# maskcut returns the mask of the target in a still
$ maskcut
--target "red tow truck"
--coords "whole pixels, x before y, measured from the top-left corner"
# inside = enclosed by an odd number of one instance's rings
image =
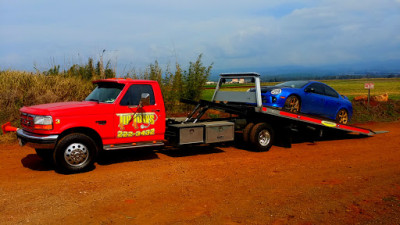
[[[332,130],[357,133],[362,135],[371,136],[377,133],[367,129],[346,125],[339,124],[334,121],[302,114],[292,113],[274,108],[262,106],[260,84],[260,75],[256,73],[234,73],[221,75],[212,100],[208,101],[202,100],[198,102],[185,100],[184,103],[196,105],[195,109],[183,121],[166,117],[163,97],[158,82],[147,80],[119,79],[106,79],[94,81],[97,86],[84,101],[55,103],[24,107],[20,109],[21,117],[20,121],[22,128],[11,127],[9,123],[2,125],[3,132],[15,131],[21,147],[26,144],[34,148],[38,156],[46,160],[52,161],[58,170],[67,173],[73,173],[85,171],[92,167],[99,152],[104,151],[145,147],[163,146],[167,143],[177,146],[192,144],[207,144],[234,141],[235,133],[240,133],[244,141],[252,145],[254,150],[265,151],[270,149],[275,140],[282,139],[290,146],[292,135],[299,131],[311,133],[320,136],[327,130]],[[228,80],[242,79],[255,85],[255,92],[225,91],[224,86]],[[235,115],[228,118],[219,118],[212,120],[201,119],[208,109],[220,110]]]

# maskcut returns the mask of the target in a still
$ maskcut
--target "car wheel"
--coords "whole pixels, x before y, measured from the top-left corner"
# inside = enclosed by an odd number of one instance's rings
[[[336,122],[342,124],[347,124],[349,120],[349,117],[348,112],[344,109],[342,109],[337,113],[336,118]]]
[[[243,142],[246,143],[250,142],[250,134],[252,127],[253,129],[254,123],[251,122],[247,124],[243,131]]]
[[[300,112],[300,101],[299,97],[295,96],[292,95],[287,98],[284,105],[284,110],[287,111],[295,113]]]
[[[84,171],[88,169],[93,165],[95,158],[97,154],[97,147],[94,141],[89,137],[83,134],[75,133],[66,136],[61,139],[57,145],[54,152],[54,161],[56,166],[61,172],[68,173],[75,173]]]
[[[271,147],[273,143],[274,137],[274,132],[271,126],[265,123],[259,123],[255,125],[254,125],[250,133],[250,140],[252,144],[253,144],[257,151],[261,152],[262,151],[268,151]]]

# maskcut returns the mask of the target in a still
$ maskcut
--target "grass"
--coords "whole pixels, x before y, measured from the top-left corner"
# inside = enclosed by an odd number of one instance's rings
[[[21,107],[54,102],[83,100],[93,88],[93,84],[89,81],[74,77],[52,76],[46,76],[42,74],[33,74],[25,72],[13,71],[0,71],[0,105],[1,109],[0,114],[0,123],[2,124],[10,120],[14,126],[19,126],[19,110]]]

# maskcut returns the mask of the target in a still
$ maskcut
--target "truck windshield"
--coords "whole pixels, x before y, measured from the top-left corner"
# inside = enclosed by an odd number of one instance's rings
[[[108,83],[98,83],[96,88],[89,94],[85,100],[86,101],[91,101],[107,103],[113,103],[116,99],[122,90],[124,86],[124,84],[114,83],[110,83],[106,82]]]

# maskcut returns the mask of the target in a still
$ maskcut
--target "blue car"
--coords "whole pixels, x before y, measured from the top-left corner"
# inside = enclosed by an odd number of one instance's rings
[[[308,114],[315,115],[328,118],[342,124],[347,124],[351,119],[353,112],[352,104],[347,97],[341,95],[329,86],[323,83],[315,81],[290,81],[282,83],[273,86],[269,86],[261,87],[261,92],[263,105],[280,108],[284,110],[296,113],[298,112]],[[254,87],[248,91],[255,92]]]

